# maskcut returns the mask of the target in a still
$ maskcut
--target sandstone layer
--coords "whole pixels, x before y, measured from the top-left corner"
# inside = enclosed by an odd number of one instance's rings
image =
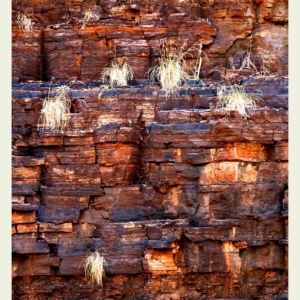
[[[145,299],[265,299],[288,299],[288,90],[287,69],[287,0],[252,0],[146,1],[59,1],[15,0],[13,4],[13,21],[17,11],[33,15],[37,21],[29,37],[13,22],[12,58],[13,62],[12,111],[12,251],[13,299]],[[150,85],[144,74],[158,59],[161,39],[176,38],[190,45],[201,40],[205,54],[200,78],[181,87],[176,96],[167,97],[158,85]],[[229,78],[244,86],[247,92],[259,94],[264,101],[264,106],[249,113],[247,120],[234,111],[229,115],[215,109],[218,100],[217,88],[225,79],[215,70],[221,70]],[[38,130],[42,101],[59,86],[77,80],[71,87],[72,113],[65,131]],[[118,57],[127,57],[134,70],[135,77],[128,86],[105,89],[99,85],[102,69],[114,56],[109,52],[116,43]],[[97,249],[107,260],[106,277],[103,288],[94,287],[85,281],[82,262],[87,253]],[[270,71],[278,76],[253,77],[255,71],[241,67],[243,55],[249,50],[252,46],[251,58],[261,67],[265,56]],[[90,22],[82,30],[82,19],[89,9],[100,18]]]

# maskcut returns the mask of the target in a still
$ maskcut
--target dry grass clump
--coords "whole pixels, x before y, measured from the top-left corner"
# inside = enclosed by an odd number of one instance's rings
[[[25,34],[26,37],[29,37],[30,33],[33,32],[33,25],[36,23],[32,21],[34,20],[32,19],[36,19],[30,15],[26,15],[19,12],[17,14],[17,22],[19,26],[20,30],[21,28]]]
[[[262,105],[264,102],[260,97],[254,94],[250,93],[246,93],[243,87],[234,85],[227,88],[224,86],[218,89],[218,94],[219,100],[216,108],[226,112],[236,111],[246,119],[248,115],[246,111],[258,109],[258,106]]]
[[[187,50],[183,51],[186,46],[185,42],[181,47],[179,41],[174,39],[163,41],[160,52],[160,57],[158,63],[147,72],[148,79],[152,85],[157,81],[160,83],[161,87],[166,93],[166,96],[176,94],[178,87],[184,82],[189,79],[199,79],[200,70],[202,61],[202,43],[197,43],[195,44]],[[186,61],[186,57],[189,56],[193,57],[192,52],[198,53],[197,58],[196,65],[194,69],[187,67]],[[192,72],[192,76],[189,75],[189,72]]]
[[[110,65],[109,66],[104,68],[102,72],[102,81],[108,80],[110,86],[116,85],[119,86],[126,86],[128,83],[128,81],[133,79],[133,75],[134,73],[132,67],[128,64],[126,59],[116,58],[110,63]]]
[[[270,70],[268,66],[271,64],[272,59],[274,59],[274,56],[269,54],[261,53],[260,56],[261,64],[259,70],[258,68],[250,58],[250,54],[245,58],[240,69],[241,69],[244,67],[252,68],[255,72],[254,76],[259,77],[257,78],[272,77],[276,77],[277,75],[276,73],[272,73]]]
[[[171,95],[176,93],[176,89],[180,86],[183,80],[187,80],[189,77],[188,73],[183,68],[181,60],[179,56],[175,54],[171,54],[164,58],[160,58],[158,64],[151,68],[148,73],[148,77],[151,84],[154,84],[156,80],[160,83],[162,90],[165,90],[167,95]]]
[[[42,131],[49,129],[55,131],[60,130],[64,130],[67,125],[69,119],[71,115],[72,100],[69,96],[71,86],[76,83],[85,84],[80,81],[73,81],[68,85],[64,85],[60,86],[55,89],[55,96],[51,97],[50,94],[50,86],[49,89],[48,96],[44,100],[42,105],[41,114],[37,125],[39,130]],[[86,105],[85,101],[81,99],[76,99],[81,103]]]
[[[99,20],[99,18],[96,14],[92,13],[89,9],[85,14],[84,16],[83,23],[82,27],[80,28],[84,29],[89,21],[91,20],[95,20],[95,21]]]
[[[249,49],[250,50],[245,53],[245,57],[243,61],[239,70],[241,70],[246,67],[247,68],[252,68],[255,72],[254,76],[258,77],[259,78],[270,77],[268,76],[275,77],[279,75],[271,71],[270,68],[272,64],[272,61],[276,60],[276,57],[269,52],[270,51],[265,51],[255,56],[259,56],[260,58],[261,63],[259,69],[252,60],[251,58],[252,54],[252,35],[250,36],[249,45]]]
[[[89,282],[93,285],[97,285],[101,287],[103,286],[103,280],[105,277],[105,268],[107,265],[106,261],[102,255],[101,257],[100,252],[96,251],[94,252],[90,252],[86,257],[83,262],[84,264],[85,276],[88,281]]]
[[[71,99],[68,95],[71,87],[64,85],[56,88],[56,94],[54,97],[50,97],[49,92],[47,97],[44,99],[38,126],[42,130],[48,129],[55,130],[62,130],[66,127],[70,114],[70,109],[72,104]]]

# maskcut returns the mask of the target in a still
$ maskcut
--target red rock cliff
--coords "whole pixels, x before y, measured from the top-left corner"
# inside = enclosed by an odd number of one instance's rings
[[[12,162],[13,176],[12,199],[13,299],[216,299],[287,299],[288,274],[288,111],[287,0],[243,0],[155,1],[39,0],[13,1],[13,30],[12,53],[13,66],[12,113]],[[145,78],[145,72],[158,61],[160,41],[167,38],[175,38],[190,45],[201,40],[205,54],[201,71],[202,84],[192,82],[180,88],[179,95],[167,98],[157,85],[150,85]],[[48,95],[49,81],[54,78],[51,89],[76,79],[84,82],[72,85],[70,95],[75,104],[65,132],[37,131],[42,100]],[[233,111],[230,117],[213,108],[217,101],[216,84],[224,79],[217,70],[226,74],[227,78],[239,80],[249,92],[259,92],[266,106],[251,112],[247,121]],[[107,89],[99,88],[102,69],[114,57],[109,51],[116,42],[117,56],[127,57],[134,70],[134,79],[129,86]],[[104,256],[108,264],[103,288],[96,288],[86,282],[82,262],[88,251],[96,249]],[[260,69],[266,58],[270,72],[278,76],[254,77],[252,69],[242,67],[242,59],[250,46],[252,59]],[[17,12],[31,14],[36,20],[31,34],[27,37],[15,21]],[[89,9],[100,18],[90,22],[82,29],[83,16]]]

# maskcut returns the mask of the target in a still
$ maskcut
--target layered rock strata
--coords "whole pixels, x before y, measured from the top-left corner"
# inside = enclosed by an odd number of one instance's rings
[[[288,280],[288,153],[287,0],[232,0],[166,1],[95,1],[13,0],[12,82],[12,251],[13,299],[156,299],[287,299]],[[158,61],[161,42],[165,39],[175,39],[188,47],[200,40],[204,50],[200,79],[187,82],[175,96],[167,97],[158,85],[150,85],[145,78],[146,71]],[[69,120],[65,131],[38,130],[43,100],[59,86],[73,81],[69,94],[73,103]],[[247,120],[234,111],[228,115],[216,109],[218,86],[227,84],[225,79],[237,82],[248,92],[261,96],[266,106],[250,112]],[[134,70],[134,77],[129,86],[108,88],[100,85],[101,72],[114,56],[112,50],[115,44],[117,57],[126,57]],[[106,278],[102,289],[86,283],[82,262],[87,253],[97,249],[107,260]],[[15,22],[17,12],[29,14],[36,18],[32,33],[26,35]],[[242,64],[247,54],[261,72],[265,68],[275,76],[256,77],[254,70]],[[91,21],[82,29],[84,16],[89,10],[99,18]],[[191,66],[197,60],[194,54],[186,59]]]
[[[78,79],[85,81],[99,80],[103,68],[114,56],[112,51],[116,45],[117,57],[127,57],[134,70],[136,79],[143,79],[150,67],[154,65],[159,56],[159,47],[165,38],[176,38],[186,45],[185,50],[196,42],[202,42],[204,50],[201,77],[220,77],[220,73],[211,71],[216,70],[226,71],[224,68],[235,70],[240,68],[243,56],[248,52],[259,70],[263,65],[273,72],[283,75],[287,75],[288,37],[288,7],[287,0],[245,0],[241,1],[231,0],[168,1],[164,2],[155,0],[119,1],[114,0],[96,1],[60,1],[48,0],[38,1],[34,0],[22,1],[14,0],[12,5],[13,9],[12,26],[13,69],[12,71],[13,81],[26,80],[50,80],[54,78],[67,81]],[[24,33],[17,24],[17,11],[30,15],[35,23],[30,34]],[[84,17],[87,12],[93,13],[96,17],[83,26]],[[196,58],[196,53],[187,57],[191,64]]]
[[[157,87],[138,86],[104,91],[99,99],[101,88],[90,86],[73,88],[71,94],[77,110],[71,117],[65,132],[37,132],[37,126],[41,101],[47,91],[46,84],[15,84],[13,90],[13,267],[15,299],[79,299],[83,297],[90,299],[228,299],[271,298],[285,293],[287,289],[287,243],[288,117],[285,102],[276,101],[277,108],[270,106],[251,112],[248,121],[234,113],[228,116],[210,107],[217,101],[213,87],[183,89],[179,92],[186,95],[171,99],[163,96]],[[88,251],[98,249],[108,262],[103,290],[93,287],[86,283],[81,263]],[[284,88],[286,80],[256,80],[255,85],[263,84],[265,88],[277,84]]]

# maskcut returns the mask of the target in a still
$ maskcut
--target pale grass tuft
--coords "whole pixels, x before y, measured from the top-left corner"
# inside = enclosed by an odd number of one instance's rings
[[[240,69],[241,69],[244,67],[252,68],[255,72],[254,76],[255,76],[258,78],[270,77],[274,77],[279,76],[275,73],[273,73],[268,69],[267,65],[270,64],[271,61],[273,57],[272,55],[266,55],[265,53],[261,53],[260,55],[261,57],[261,61],[262,63],[259,71],[255,64],[251,60],[249,55],[245,58]]]
[[[252,93],[246,93],[243,87],[239,86],[231,86],[227,88],[223,86],[218,89],[218,94],[219,100],[216,108],[226,112],[236,111],[242,116],[246,119],[248,115],[246,111],[255,110],[265,102],[258,96]]]
[[[28,38],[31,32],[33,32],[33,24],[34,26],[35,22],[33,22],[32,18],[34,19],[32,16],[23,14],[19,12],[18,11],[17,18],[17,22],[18,24],[20,29],[22,29],[25,34],[26,37]]]
[[[185,51],[182,50],[187,46],[185,41],[182,46],[179,46],[179,41],[175,39],[170,39],[163,42],[161,46],[160,57],[158,63],[154,67],[150,68],[147,74],[150,83],[153,84],[157,81],[160,83],[162,90],[164,90],[167,96],[176,94],[178,89],[181,84],[190,79],[198,80],[199,78],[202,61],[202,45],[199,41]],[[189,56],[193,57],[192,53],[196,52],[197,55],[196,65],[192,68],[187,67],[186,58]],[[188,74],[192,72],[192,76]]]
[[[175,94],[177,89],[181,84],[183,80],[187,80],[189,77],[188,73],[184,69],[181,62],[179,57],[175,54],[171,54],[164,58],[160,58],[158,64],[151,68],[148,72],[148,77],[151,84],[154,84],[156,80],[160,83],[161,87],[166,93],[167,96]]]
[[[56,88],[56,94],[53,98],[49,95],[44,99],[38,126],[42,130],[46,129],[57,130],[62,130],[66,127],[70,114],[70,109],[72,104],[71,99],[68,95],[71,87],[64,85]]]
[[[100,255],[101,254],[97,251],[93,252],[90,252],[86,257],[83,262],[84,264],[85,276],[89,283],[93,285],[97,285],[101,287],[103,287],[103,280],[105,277],[105,268],[107,265],[107,263],[104,257]]]
[[[102,72],[102,81],[108,80],[110,86],[116,85],[119,86],[126,86],[128,83],[128,81],[133,79],[133,75],[134,73],[132,67],[128,64],[126,59],[125,58],[123,62],[119,62],[119,60],[118,59],[114,59],[110,64],[109,66],[104,68]]]
[[[80,28],[84,29],[85,29],[85,28],[87,24],[90,20],[97,20],[95,21],[99,20],[99,18],[96,14],[92,13],[89,9],[85,14],[84,16],[83,23],[82,27]]]
[[[257,78],[272,77],[276,77],[279,75],[275,73],[273,73],[269,70],[268,66],[270,66],[273,59],[275,59],[275,56],[273,55],[268,51],[264,51],[264,52],[259,54],[261,61],[260,71],[251,59],[252,39],[252,35],[250,35],[249,44],[249,50],[250,51],[246,52],[246,56],[243,61],[239,70],[243,69],[244,67],[248,68],[252,68],[255,72],[254,76],[259,77]]]
[[[68,123],[69,119],[72,114],[71,113],[72,100],[69,96],[70,90],[70,86],[76,83],[85,84],[80,81],[72,81],[68,87],[68,85],[64,85],[57,87],[55,91],[56,91],[55,96],[51,97],[50,94],[50,86],[49,89],[48,96],[44,100],[42,105],[41,114],[37,126],[40,131],[45,131],[43,130],[48,129],[56,131],[60,130],[64,130]],[[76,100],[81,103],[86,105],[85,101],[81,99]]]

